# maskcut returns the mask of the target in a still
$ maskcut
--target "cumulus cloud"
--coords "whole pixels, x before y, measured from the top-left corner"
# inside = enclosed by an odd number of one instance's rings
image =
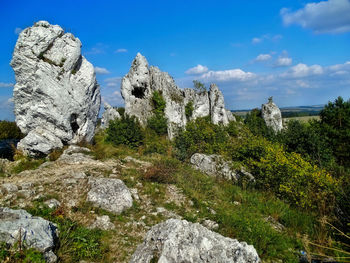
[[[111,93],[106,93],[105,96],[102,96],[102,105],[106,102],[111,105],[114,106],[119,106],[123,105],[124,101],[121,95],[120,91],[115,91]]]
[[[128,52],[128,50],[124,48],[120,48],[116,50],[115,53],[124,53]]]
[[[108,69],[101,67],[97,67],[97,66],[93,69],[95,69],[96,74],[100,74],[103,75],[111,73],[107,70]]]
[[[280,13],[282,17],[283,21],[285,25],[297,24],[305,28],[309,28],[316,33],[335,33],[333,34],[348,32],[350,31],[350,0],[329,0],[327,1],[315,2],[306,4],[303,8],[293,12],[286,8],[281,9]]]
[[[113,78],[108,78],[104,80],[106,82],[106,86],[109,87],[119,87],[121,82],[121,79],[123,78],[119,77],[111,77]]]
[[[281,56],[275,61],[275,66],[277,67],[281,67],[290,66],[292,63],[292,58]]]
[[[270,54],[262,54],[258,55],[255,59],[255,61],[261,62],[264,61],[270,60],[272,57]]]
[[[202,74],[208,72],[208,68],[205,66],[198,64],[198,65],[192,68],[188,69],[185,73],[189,75],[195,75]]]
[[[257,44],[261,42],[262,42],[263,39],[261,38],[255,37],[252,39],[252,43],[255,44]]]
[[[15,85],[12,83],[8,83],[0,82],[0,88],[7,88],[12,87]]]
[[[205,80],[207,81],[211,81],[215,82],[215,81],[219,82],[234,81],[246,81],[254,78],[255,76],[256,75],[250,72],[246,72],[240,69],[229,69],[231,70],[215,71],[210,71],[202,75],[201,76],[200,78]]]
[[[23,29],[19,27],[16,27],[14,31],[15,34],[18,35],[23,31]]]
[[[281,76],[285,77],[302,78],[316,75],[320,75],[323,74],[324,70],[320,65],[315,65],[309,66],[305,64],[301,63],[298,64],[292,67],[286,72],[281,75]]]

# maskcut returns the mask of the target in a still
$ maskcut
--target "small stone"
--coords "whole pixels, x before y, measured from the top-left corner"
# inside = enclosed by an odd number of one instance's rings
[[[18,196],[22,196],[22,197],[27,199],[33,196],[34,194],[35,196],[35,191],[33,190],[27,190],[23,189],[25,190],[19,190],[18,192]]]
[[[44,202],[44,204],[46,204],[50,209],[54,209],[58,208],[61,204],[57,199],[50,199]]]
[[[202,223],[202,225],[211,230],[217,230],[219,227],[218,223],[214,222],[216,221],[208,220],[204,220]]]
[[[17,185],[10,183],[4,183],[6,184],[2,184],[1,187],[4,190],[8,193],[11,194],[9,193],[14,193],[18,192],[18,188]]]
[[[139,201],[140,201],[140,198],[138,194],[138,189],[136,188],[131,188],[130,191],[134,200]]]
[[[104,215],[102,216],[97,216],[95,222],[89,227],[92,228],[98,228],[104,230],[108,230],[115,229],[115,225],[111,222],[109,217],[108,215]]]

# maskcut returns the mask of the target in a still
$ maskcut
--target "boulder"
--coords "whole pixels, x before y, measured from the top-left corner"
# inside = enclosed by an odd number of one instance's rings
[[[138,246],[129,263],[134,263],[165,262],[169,263],[184,262],[214,262],[218,263],[223,262],[243,262],[256,263],[261,261],[254,247],[243,242],[240,242],[234,239],[228,238],[209,230],[198,223],[194,224],[184,220],[174,219],[170,219],[162,223],[158,224],[151,228],[142,244]]]
[[[151,66],[150,68],[145,57],[138,53],[134,60],[128,73],[122,80],[121,87],[121,94],[125,101],[125,113],[129,115],[137,117],[142,126],[147,126],[147,121],[153,114],[153,110],[152,97],[154,92],[157,91],[161,93],[166,103],[164,115],[168,120],[168,135],[171,140],[174,137],[179,128],[185,128],[187,121],[212,114],[212,120],[217,124],[227,125],[228,119],[225,108],[223,97],[217,86],[213,86],[212,93],[206,91],[200,92],[190,89],[182,90],[176,85],[174,79],[167,73],[162,71],[157,67]],[[185,106],[191,101],[194,109],[191,117],[187,120],[185,112]]]
[[[210,155],[200,153],[196,153],[191,156],[190,161],[193,167],[210,176],[223,178],[223,179],[236,181],[243,177],[248,179],[250,181],[255,181],[253,175],[248,172],[242,167],[239,169],[232,169],[232,163],[224,160],[222,156],[214,154]]]
[[[39,21],[32,26],[23,30],[20,34],[14,50],[11,65],[15,73],[16,81],[13,92],[15,108],[16,123],[26,137],[19,142],[18,148],[28,154],[34,156],[48,153],[56,148],[61,148],[65,144],[70,144],[82,141],[91,141],[93,137],[100,106],[100,90],[97,83],[93,66],[81,54],[81,41],[70,33],[65,33],[59,25],[52,25],[45,21]]]
[[[112,213],[119,214],[132,206],[133,202],[132,196],[130,191],[122,181],[118,179],[104,178],[93,178],[89,180],[90,189],[87,195],[87,201],[92,203],[96,207],[102,208]]]
[[[48,262],[55,262],[58,258],[53,254],[52,250],[55,246],[57,242],[57,229],[54,224],[42,218],[33,216],[24,210],[14,210],[7,208],[0,207],[0,241],[8,244],[12,246],[19,242],[21,239],[21,244],[26,247],[36,249],[43,253]]]
[[[270,97],[268,103],[264,104],[262,104],[262,117],[264,120],[267,126],[272,128],[275,133],[279,132],[283,129],[282,116],[281,112],[277,105],[273,102],[272,97]]]
[[[116,119],[120,119],[121,117],[118,111],[110,105],[107,103],[105,103],[104,106],[105,111],[104,112],[102,115],[101,122],[101,128],[104,129],[108,128],[109,124],[109,122]]]

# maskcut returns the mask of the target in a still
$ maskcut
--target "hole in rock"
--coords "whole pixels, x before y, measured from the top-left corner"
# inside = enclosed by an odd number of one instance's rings
[[[73,133],[76,133],[79,128],[79,126],[77,122],[77,114],[72,114],[70,120],[70,122]]]
[[[136,97],[137,98],[143,99],[145,95],[145,93],[146,87],[134,87],[134,89],[132,91],[132,95]]]

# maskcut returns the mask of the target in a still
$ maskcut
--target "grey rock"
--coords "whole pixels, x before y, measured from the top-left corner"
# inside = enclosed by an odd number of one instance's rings
[[[92,228],[96,228],[104,230],[108,230],[115,229],[115,225],[111,222],[109,217],[108,215],[104,215],[102,216],[97,216],[95,222],[89,227]]]
[[[74,145],[70,145],[67,149],[63,151],[62,155],[57,159],[57,163],[58,162],[66,164],[80,164],[89,163],[93,160],[92,156],[86,155],[91,152],[91,150],[87,148],[81,147]]]
[[[2,190],[6,191],[5,192],[9,193],[9,194],[18,192],[19,189],[18,189],[17,185],[10,183],[5,183],[1,185]]]
[[[152,96],[155,91],[159,91],[162,95],[166,103],[164,115],[168,120],[168,135],[171,140],[174,137],[179,129],[186,127],[187,119],[185,113],[185,107],[187,103],[192,102],[194,110],[192,116],[188,119],[191,120],[212,114],[212,120],[217,124],[221,123],[227,126],[228,120],[222,94],[215,85],[213,86],[211,94],[206,91],[199,93],[192,89],[181,90],[175,83],[174,79],[167,73],[162,71],[157,67],[151,66],[150,68],[145,57],[138,53],[132,63],[129,73],[122,79],[121,88],[121,93],[125,101],[125,112],[127,115],[134,116],[140,121],[141,125],[146,126],[148,120],[153,114]]]
[[[50,222],[39,217],[35,217],[31,215],[24,210],[14,210],[7,208],[0,207],[0,241],[4,242],[10,245],[13,245],[18,242],[21,237],[21,242],[23,246],[36,249],[43,253],[47,253],[51,251],[55,247],[57,240],[57,236],[56,227]]]
[[[101,128],[104,129],[108,128],[109,124],[109,122],[116,119],[120,119],[121,117],[118,111],[112,107],[112,106],[107,103],[105,103],[104,106],[105,111],[104,112],[102,115],[101,122]]]
[[[227,117],[229,122],[234,121],[232,122],[236,122],[236,119],[232,112],[230,110],[226,110]]]
[[[50,199],[44,202],[44,204],[46,204],[49,208],[54,209],[58,208],[61,204],[57,199]]]
[[[93,137],[100,106],[100,90],[96,80],[93,66],[81,55],[81,41],[69,33],[65,33],[59,25],[52,25],[45,21],[40,21],[25,29],[19,35],[13,54],[11,65],[15,73],[16,81],[14,89],[14,98],[16,122],[19,127],[26,136],[17,146],[27,154],[35,156],[48,153],[57,148],[62,148],[65,143],[72,144],[83,140],[91,141]]]
[[[18,196],[20,196],[27,199],[35,195],[37,193],[32,189],[23,189],[18,191]]]
[[[262,104],[262,117],[264,120],[267,126],[272,128],[275,133],[280,131],[283,129],[282,116],[281,112],[277,105],[272,101],[272,97],[270,97],[268,103],[264,104]]]
[[[50,251],[48,251],[43,254],[44,258],[47,263],[53,263],[57,262],[58,258],[53,252],[51,249]]]
[[[132,196],[129,190],[126,186],[121,180],[112,178],[91,178],[89,180],[90,190],[87,195],[87,201],[91,202],[95,207],[99,207],[113,213],[118,214],[131,207],[133,202]]]
[[[190,161],[193,167],[210,176],[223,178],[223,179],[236,181],[243,177],[250,181],[255,181],[254,177],[251,173],[247,172],[243,166],[239,169],[235,169],[231,168],[232,163],[223,159],[222,156],[214,154],[213,155],[209,155],[198,153],[196,153],[191,156]]]
[[[255,263],[260,262],[259,256],[253,246],[248,245],[244,242],[240,242],[236,240],[225,237],[217,233],[211,231],[199,224],[194,224],[184,220],[170,219],[162,223],[158,224],[151,228],[142,244],[138,246],[129,263],[141,263],[157,262],[162,263],[193,262],[213,262],[217,263],[222,262],[244,262]]]
[[[217,230],[219,227],[218,223],[214,222],[216,221],[208,220],[209,219],[205,220],[202,223],[202,225],[210,230]]]
[[[210,107],[211,119],[212,123],[217,124],[221,124],[226,125],[230,122],[229,121],[225,107],[224,98],[222,93],[215,84],[211,84],[210,87],[209,95],[210,101]]]

